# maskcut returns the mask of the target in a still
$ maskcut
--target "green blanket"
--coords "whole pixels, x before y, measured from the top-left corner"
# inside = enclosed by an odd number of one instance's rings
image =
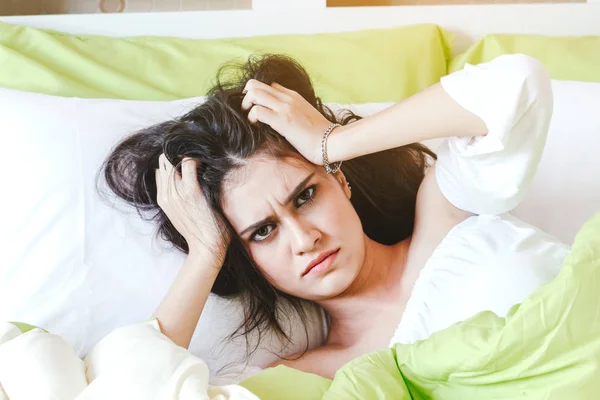
[[[291,393],[285,399],[463,399],[600,399],[600,212],[580,230],[558,277],[511,310],[506,318],[501,318],[490,312],[484,312],[412,345],[401,345],[359,358],[343,366],[332,381],[283,367],[268,370],[244,382],[245,386],[264,399],[282,398],[281,393]],[[304,388],[311,388],[310,396]]]

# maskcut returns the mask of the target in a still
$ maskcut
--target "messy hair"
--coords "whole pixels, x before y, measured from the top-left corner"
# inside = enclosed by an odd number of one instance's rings
[[[224,263],[211,291],[220,296],[244,295],[244,320],[232,336],[258,331],[259,343],[261,335],[271,329],[288,340],[278,310],[282,303],[289,303],[305,323],[306,319],[303,301],[272,286],[255,265],[247,250],[224,214],[223,208],[224,184],[230,175],[243,166],[241,161],[263,152],[282,157],[292,155],[302,157],[283,137],[266,124],[249,124],[247,111],[242,109],[243,90],[248,80],[254,79],[270,85],[275,82],[298,93],[330,121],[346,125],[362,118],[349,111],[333,113],[316,95],[308,73],[295,59],[282,55],[253,55],[245,63],[225,65],[217,74],[216,83],[203,102],[184,115],[143,129],[128,136],[115,147],[105,161],[102,172],[110,190],[156,222],[159,235],[187,254],[189,246],[158,205],[155,172],[160,154],[164,153],[170,162],[179,170],[183,158],[188,157],[200,161],[197,173],[199,183],[214,215],[232,239],[227,251]],[[435,154],[425,146],[416,143],[345,161],[341,169],[353,188],[351,202],[359,217],[365,234],[378,243],[392,245],[412,235],[415,215],[416,195],[430,160],[435,158]]]

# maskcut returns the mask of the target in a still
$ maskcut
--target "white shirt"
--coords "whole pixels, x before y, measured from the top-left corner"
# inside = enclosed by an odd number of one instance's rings
[[[443,194],[454,206],[476,214],[454,227],[436,248],[418,277],[400,322],[389,344],[412,343],[488,309],[504,317],[512,306],[521,302],[542,285],[556,277],[569,250],[568,246],[538,229],[508,214],[523,198],[531,182],[543,152],[553,108],[551,81],[543,66],[535,59],[522,55],[506,55],[476,66],[467,64],[464,69],[442,78],[441,83],[445,91],[466,109],[479,116],[486,124],[489,131],[486,136],[449,138],[439,149],[436,167],[436,180]]]

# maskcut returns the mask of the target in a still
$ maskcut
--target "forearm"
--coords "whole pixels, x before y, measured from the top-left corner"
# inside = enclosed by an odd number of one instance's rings
[[[330,162],[345,160],[430,139],[458,136],[482,136],[487,134],[487,128],[482,119],[467,110],[450,97],[438,83],[391,107],[381,112],[358,121],[336,129],[329,136],[327,153]]]
[[[220,269],[219,258],[207,253],[203,254],[199,253],[189,254],[167,294],[153,315],[159,322],[162,332],[176,344],[183,347],[188,347],[212,287]]]

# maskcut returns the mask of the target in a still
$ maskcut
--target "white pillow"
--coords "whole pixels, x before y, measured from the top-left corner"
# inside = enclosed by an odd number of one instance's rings
[[[141,220],[138,214],[119,200],[114,205],[102,199],[96,192],[95,178],[105,157],[119,139],[136,130],[179,115],[200,102],[200,98],[169,102],[153,102],[68,98],[64,98],[5,89],[0,89],[0,120],[3,154],[0,158],[0,176],[3,187],[0,201],[3,217],[0,241],[0,320],[25,322],[42,327],[66,339],[82,357],[92,346],[113,329],[149,318],[167,291],[185,257],[154,236],[155,225]],[[191,345],[190,350],[207,362],[213,374],[223,367],[242,360],[246,351],[243,339],[224,341],[241,322],[241,304],[237,301],[230,301],[211,295]],[[250,360],[251,364],[265,366],[278,358],[273,353],[286,345],[274,335],[262,340],[260,348]],[[326,332],[322,311],[310,306],[308,333],[311,348],[323,342]],[[288,351],[303,351],[307,343],[303,327],[296,320],[290,327],[294,343]]]
[[[587,219],[600,210],[600,83],[565,81],[553,81],[554,109],[545,149],[535,177],[524,201],[511,213],[553,235],[567,244],[571,244],[576,233]]]

